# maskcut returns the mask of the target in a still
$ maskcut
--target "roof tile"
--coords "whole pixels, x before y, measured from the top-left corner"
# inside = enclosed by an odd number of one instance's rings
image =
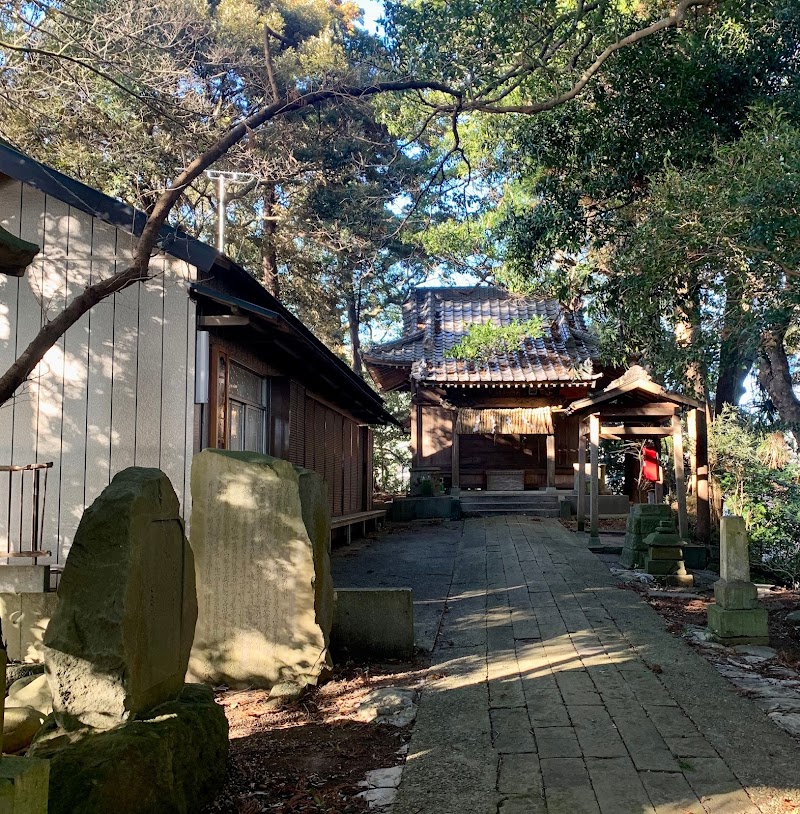
[[[593,378],[593,363],[597,358],[597,349],[580,313],[563,309],[557,301],[517,296],[497,287],[468,287],[417,288],[403,306],[403,334],[399,339],[370,348],[363,356],[367,365],[410,366],[410,375],[421,381],[433,383],[550,382],[585,381]],[[514,320],[525,321],[535,316],[541,317],[545,325],[543,337],[526,339],[519,351],[492,357],[487,363],[478,364],[469,360],[458,360],[447,357],[445,353],[466,335],[471,325],[489,322],[506,325]]]

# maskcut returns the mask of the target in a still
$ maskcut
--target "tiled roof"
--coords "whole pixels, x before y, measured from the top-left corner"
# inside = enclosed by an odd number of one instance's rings
[[[422,382],[441,383],[523,383],[588,381],[596,378],[592,363],[597,357],[596,348],[580,313],[563,309],[557,301],[517,296],[497,287],[417,288],[403,307],[403,334],[399,339],[369,348],[363,356],[369,367],[410,367],[410,375]],[[539,316],[545,325],[543,337],[526,339],[519,351],[492,357],[487,363],[448,358],[445,353],[466,335],[471,325],[491,322],[505,326],[515,320],[524,321]]]

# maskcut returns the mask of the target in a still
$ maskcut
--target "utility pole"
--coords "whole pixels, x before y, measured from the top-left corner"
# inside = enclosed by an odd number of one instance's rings
[[[220,253],[225,254],[225,230],[227,219],[226,208],[227,204],[226,195],[226,183],[237,184],[247,184],[255,180],[256,176],[250,173],[216,170],[206,170],[205,173],[208,178],[217,182],[218,209],[217,240],[217,248]]]

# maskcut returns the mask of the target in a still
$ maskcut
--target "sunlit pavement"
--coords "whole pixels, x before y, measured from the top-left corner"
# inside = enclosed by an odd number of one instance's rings
[[[376,581],[401,585],[421,580],[441,613],[441,597],[447,597],[406,765],[393,814],[583,814],[654,814],[734,814],[800,811],[800,746],[730,685],[684,642],[668,634],[660,617],[632,591],[623,590],[580,540],[556,521],[507,516],[466,521],[441,527],[440,546],[407,535],[409,577],[404,583],[396,561],[387,569],[360,568],[358,551],[349,556],[348,570],[361,573],[361,584],[368,585],[371,570]],[[403,559],[403,538],[387,534],[385,549],[380,540],[370,545],[367,560]],[[430,550],[435,572],[424,581],[425,552]],[[423,533],[436,536],[435,528],[426,527]],[[428,628],[439,614],[425,618]]]

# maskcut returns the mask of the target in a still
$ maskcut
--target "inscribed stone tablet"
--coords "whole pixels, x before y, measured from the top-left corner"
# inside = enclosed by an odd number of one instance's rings
[[[315,600],[316,573],[314,547],[304,521],[298,473],[289,462],[258,454],[207,450],[194,457],[192,469],[192,543],[197,565],[199,619],[188,674],[192,680],[236,686],[272,686],[280,682],[314,683],[328,661],[327,634],[320,625]],[[325,489],[303,489],[309,494],[325,499]],[[306,517],[319,516],[319,507],[306,511]],[[330,580],[327,561],[322,564],[324,579]],[[322,609],[321,619],[331,613]]]
[[[744,519],[736,516],[723,516],[721,520],[721,530],[720,577],[727,582],[750,582],[748,539]]]

